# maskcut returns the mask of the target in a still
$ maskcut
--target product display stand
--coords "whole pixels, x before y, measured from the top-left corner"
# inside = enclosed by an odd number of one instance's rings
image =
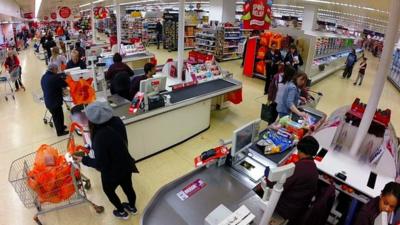
[[[169,51],[176,51],[177,49],[178,35],[178,26],[179,14],[173,13],[165,13],[164,16],[164,38],[163,47]]]
[[[215,55],[216,41],[216,29],[213,28],[208,26],[203,26],[202,30],[203,31],[196,34],[196,41],[195,46],[196,44],[196,50],[205,53],[210,53],[214,55]]]

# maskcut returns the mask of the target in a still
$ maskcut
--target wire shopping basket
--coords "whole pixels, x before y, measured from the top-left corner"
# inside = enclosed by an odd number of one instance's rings
[[[75,143],[73,140],[73,135],[70,135],[70,138],[65,139],[48,146],[58,152],[59,157],[55,158],[57,162],[60,160],[64,163],[57,164],[57,166],[47,167],[39,172],[35,173],[39,165],[37,157],[38,151],[26,155],[13,161],[10,168],[8,179],[15,191],[26,208],[36,208],[37,212],[33,219],[40,225],[41,223],[38,216],[45,213],[69,207],[87,202],[93,206],[97,213],[103,213],[104,207],[95,204],[87,199],[85,188],[90,189],[90,182],[80,171],[79,165],[73,162],[72,158],[69,152],[70,145]],[[52,158],[47,157],[43,157],[43,161],[47,163],[54,163]],[[51,179],[48,178],[51,174]]]

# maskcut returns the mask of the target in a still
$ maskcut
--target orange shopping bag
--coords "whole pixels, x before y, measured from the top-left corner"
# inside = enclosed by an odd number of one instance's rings
[[[92,103],[95,99],[96,98],[94,89],[91,85],[93,81],[93,79],[92,78],[86,79],[82,79],[82,78],[75,82],[69,74],[66,79],[66,83],[67,83],[70,89],[70,93],[72,100],[75,105],[88,104]]]

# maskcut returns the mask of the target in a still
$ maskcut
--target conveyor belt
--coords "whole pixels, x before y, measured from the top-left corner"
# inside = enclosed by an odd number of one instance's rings
[[[189,87],[171,92],[169,94],[171,97],[171,103],[176,103],[185,100],[197,97],[202,95],[211,93],[227,88],[235,86],[236,84],[230,82],[222,79],[218,79],[216,80],[215,80],[199,84],[195,86]]]

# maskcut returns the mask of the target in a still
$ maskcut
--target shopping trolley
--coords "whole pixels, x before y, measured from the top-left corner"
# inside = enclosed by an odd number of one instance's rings
[[[0,81],[1,85],[0,92],[0,97],[4,97],[7,102],[10,97],[14,100],[15,100],[15,92],[12,86],[12,82],[9,73],[7,72],[0,71]]]
[[[323,96],[324,95],[320,92],[313,91],[311,90],[307,90],[307,100],[306,102],[301,104],[302,107],[307,107],[314,108],[314,110],[317,106],[320,100]]]
[[[33,190],[29,184],[31,184],[32,180],[29,174],[34,167],[35,159],[37,152],[31,153],[13,161],[10,168],[8,179],[15,191],[26,208],[36,208],[37,212],[33,218],[36,223],[40,225],[42,224],[38,216],[49,212],[73,206],[84,203],[90,203],[98,214],[104,212],[104,207],[96,205],[87,198],[85,189],[90,189],[90,180],[80,173],[80,168],[78,164],[73,161],[70,151],[71,144],[74,144],[72,131],[69,138],[62,140],[51,145],[58,150],[59,155],[64,155],[67,165],[70,166],[70,173],[65,174],[65,176],[57,176],[57,180],[48,181],[48,183],[41,184],[40,190],[44,190],[47,185],[58,185],[59,188],[56,188],[44,193],[47,200],[43,202],[43,193],[40,194]],[[65,193],[65,188],[73,188],[73,193],[67,199],[58,201],[52,201],[48,199],[54,199],[62,193]],[[65,179],[73,180],[65,185]],[[54,171],[60,171],[58,167]],[[76,130],[74,126],[71,130]],[[76,150],[80,148],[75,148]]]

